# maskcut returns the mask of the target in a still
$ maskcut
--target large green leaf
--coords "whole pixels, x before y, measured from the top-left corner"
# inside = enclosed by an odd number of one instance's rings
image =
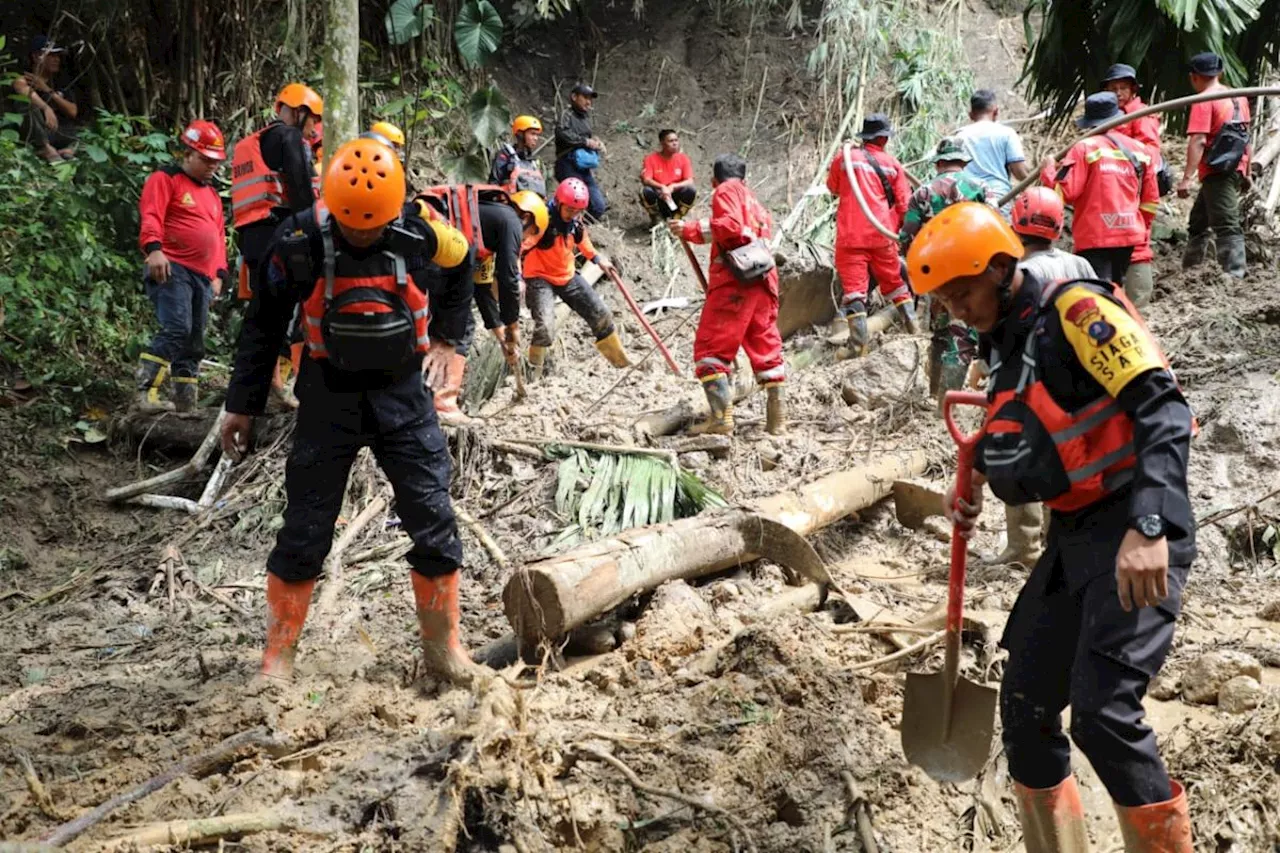
[[[485,148],[492,148],[500,137],[504,134],[511,120],[508,102],[495,85],[475,91],[469,100],[469,119],[475,139]]]
[[[468,0],[459,11],[454,31],[457,48],[461,57],[471,66],[481,66],[496,51],[501,40],[503,29],[503,22],[497,10],[489,0]]]
[[[489,163],[484,151],[477,148],[469,151],[462,155],[445,159],[442,164],[451,181],[455,183],[482,183],[487,179],[489,172]]]
[[[389,40],[392,45],[403,45],[421,36],[426,30],[433,18],[433,6],[420,0],[394,0],[385,17],[385,25]]]

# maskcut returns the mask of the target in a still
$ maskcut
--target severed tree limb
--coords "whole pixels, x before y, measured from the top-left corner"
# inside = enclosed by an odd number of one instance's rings
[[[344,553],[365,527],[386,509],[387,505],[386,499],[380,496],[370,501],[350,523],[336,541],[325,560],[322,569],[326,582],[316,606],[317,614],[328,614],[335,604],[344,582]]]
[[[847,822],[851,828],[856,828],[863,847],[864,853],[878,853],[879,849],[875,839],[874,828],[870,815],[869,803],[856,782],[851,772],[844,770],[840,774],[850,801],[849,805]]]
[[[210,477],[198,501],[199,508],[210,508],[216,500],[229,474],[234,462],[229,456],[223,456],[216,465],[213,473]]]
[[[126,501],[132,505],[144,506],[159,509],[168,509],[181,511],[193,515],[197,515],[203,510],[198,503],[189,499],[175,496],[155,494],[147,494],[135,495]]]
[[[219,413],[198,449],[189,461],[183,466],[155,477],[107,490],[104,497],[109,501],[119,501],[157,490],[159,487],[171,485],[189,479],[204,469],[209,459],[217,448],[222,424],[226,416],[225,407]]]
[[[265,728],[259,727],[227,738],[209,750],[184,760],[137,786],[110,799],[91,810],[47,833],[41,840],[55,847],[64,846],[119,808],[152,794],[179,778],[196,773],[208,766],[222,761],[244,748],[279,744],[283,741]]]
[[[947,632],[943,629],[934,632],[923,639],[915,643],[888,655],[849,666],[848,671],[858,671],[868,669],[873,669],[911,655],[917,652],[936,644],[945,636]]]
[[[643,782],[629,766],[616,757],[590,746],[582,744],[575,744],[575,749],[580,755],[604,762],[617,769],[636,790],[654,796],[672,800],[715,815],[724,819],[742,839],[748,850],[759,853],[750,832],[742,821],[727,810],[704,799],[684,794],[678,791],[656,787]]]
[[[46,816],[56,820],[66,820],[68,816],[55,806],[49,793],[41,781],[27,752],[14,746],[13,754],[22,768],[25,782],[39,810]]]
[[[413,546],[412,541],[404,536],[376,545],[362,551],[356,552],[344,560],[345,565],[350,566],[387,558],[396,559],[405,555]]]
[[[505,553],[483,525],[468,512],[460,506],[454,505],[454,514],[477,538],[486,551],[498,566],[505,571],[511,569],[511,562]]]
[[[146,826],[129,834],[110,839],[103,846],[103,851],[124,851],[153,846],[194,846],[212,843],[228,836],[238,836],[290,827],[293,821],[274,808],[262,811],[238,813],[216,817],[185,820],[175,820]]]
[[[547,437],[543,438],[509,438],[505,440],[509,443],[531,445],[541,447],[568,447],[603,453],[652,456],[665,459],[674,465],[678,464],[675,452],[671,450],[663,448],[644,447],[632,445],[612,445]]]

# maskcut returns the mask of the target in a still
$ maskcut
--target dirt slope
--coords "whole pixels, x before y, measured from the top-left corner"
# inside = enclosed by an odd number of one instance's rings
[[[779,568],[756,562],[694,586],[674,584],[623,610],[625,641],[616,650],[570,660],[565,670],[518,665],[477,690],[442,690],[418,680],[407,568],[391,555],[348,566],[334,607],[312,610],[295,683],[280,690],[253,681],[261,640],[263,563],[281,512],[282,447],[263,450],[211,517],[196,521],[100,504],[101,489],[136,477],[135,456],[76,447],[42,458],[10,448],[4,482],[0,580],[0,776],[0,839],[29,839],[233,735],[262,725],[286,738],[284,746],[240,751],[117,811],[77,844],[86,851],[150,822],[269,811],[293,828],[246,835],[227,850],[687,851],[863,849],[846,825],[848,772],[870,803],[881,851],[1021,850],[1005,765],[997,755],[976,783],[941,787],[904,762],[898,743],[903,671],[938,668],[937,648],[874,669],[859,666],[894,650],[879,634],[847,632],[840,609],[759,617],[786,588]],[[1265,503],[1204,527],[1166,687],[1148,706],[1175,771],[1191,785],[1200,849],[1249,853],[1274,847],[1280,709],[1273,694],[1244,716],[1181,701],[1176,682],[1209,649],[1247,650],[1261,662],[1264,686],[1280,687],[1280,631],[1262,617],[1280,568],[1264,537],[1280,509]],[[1279,304],[1274,268],[1233,284],[1206,270],[1183,275],[1162,257],[1158,298],[1147,315],[1175,362],[1203,426],[1191,463],[1199,515],[1248,505],[1280,484]],[[732,502],[783,490],[897,449],[926,448],[934,463],[923,482],[943,487],[952,451],[921,386],[925,340],[893,332],[864,363],[836,363],[822,334],[800,335],[788,344],[792,433],[767,438],[759,394],[742,405],[740,437],[727,459],[683,458]],[[630,444],[636,416],[697,395],[696,381],[671,375],[655,356],[626,376],[596,356],[578,318],[564,322],[552,369],[527,402],[515,402],[509,381],[483,409],[488,426],[453,438],[456,498],[517,564],[539,555],[565,523],[551,512],[556,465],[488,447],[488,438],[550,436]],[[642,116],[658,71],[698,169],[750,133],[759,75],[740,86],[746,27],[682,8],[669,15],[599,23],[610,48],[600,63],[601,110],[615,122]],[[940,529],[905,529],[886,502],[814,536],[815,548],[844,587],[909,620],[929,612],[943,597],[948,544]],[[597,240],[620,258],[641,299],[696,295],[695,284],[664,243],[652,244],[629,194],[642,150],[630,128],[609,127],[606,183],[618,207]],[[788,173],[809,176],[813,153],[779,139],[789,104],[801,106],[803,43],[755,31],[751,43],[774,58],[752,156],[767,199],[785,199]],[[1003,654],[995,643],[1026,571],[994,566],[973,570],[969,601],[987,626],[965,647],[968,676],[998,681]],[[466,642],[476,649],[507,632],[500,592],[509,574],[467,528],[463,595]],[[1097,849],[1118,849],[1106,793],[1080,761]],[[683,365],[691,361],[692,323],[678,310],[654,321]],[[368,462],[358,464],[343,524],[386,485]],[[544,81],[537,104],[547,116],[556,59],[529,53],[526,78]],[[352,553],[395,538],[397,518],[385,512],[353,543]],[[973,548],[981,556],[1001,547],[1003,514],[991,506]],[[648,345],[611,287],[603,286],[633,352]],[[39,803],[19,765],[18,750],[27,756],[50,799]],[[648,788],[680,792],[685,802],[643,790],[599,754],[614,756]],[[978,5],[987,32],[1018,33]],[[845,404],[846,383],[873,402]],[[173,569],[175,598],[170,604],[165,559]]]

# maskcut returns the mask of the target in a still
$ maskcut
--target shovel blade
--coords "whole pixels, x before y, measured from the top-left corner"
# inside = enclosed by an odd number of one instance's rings
[[[998,693],[996,689],[960,678],[951,686],[943,672],[933,674],[907,673],[901,731],[903,750],[908,762],[921,768],[932,778],[940,782],[959,782],[974,778],[990,758]],[[949,701],[952,706],[949,731],[944,724],[944,710]]]

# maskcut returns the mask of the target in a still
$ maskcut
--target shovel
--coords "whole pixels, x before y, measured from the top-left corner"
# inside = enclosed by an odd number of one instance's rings
[[[958,673],[960,652],[967,550],[967,542],[960,534],[958,527],[953,527],[946,624],[944,669],[932,674],[907,673],[901,733],[904,754],[909,762],[922,768],[932,778],[940,782],[958,782],[974,778],[988,761],[993,736],[997,690],[960,677]],[[971,479],[974,455],[981,431],[963,436],[953,418],[953,407],[957,405],[987,406],[985,394],[951,391],[945,395],[943,409],[945,422],[958,448],[956,498],[969,502],[972,498]]]

